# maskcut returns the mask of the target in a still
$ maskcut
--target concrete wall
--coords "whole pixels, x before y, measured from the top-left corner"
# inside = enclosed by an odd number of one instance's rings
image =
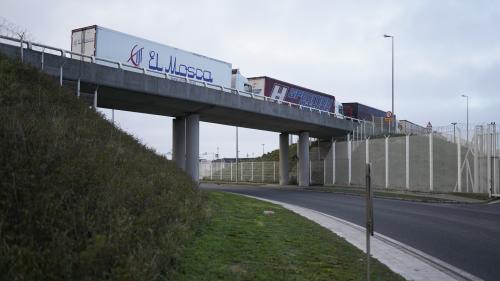
[[[370,161],[372,164],[372,183],[375,188],[385,188],[385,138],[379,138],[370,140]]]
[[[434,155],[434,191],[439,192],[452,192],[455,187],[457,183],[458,177],[458,164],[457,160],[458,154],[457,149],[457,145],[449,142],[440,138],[433,137]],[[462,157],[466,156],[462,152]]]
[[[349,184],[348,177],[348,156],[347,158],[348,152],[348,147],[347,142],[337,142],[336,145],[336,160],[335,164],[336,168],[336,184],[339,185],[347,185]]]
[[[365,141],[352,141],[352,160],[351,185],[365,185],[366,181],[366,148]]]
[[[429,188],[429,138],[426,134],[421,136],[414,136],[410,137],[410,149],[409,153],[410,159],[410,190],[428,192]]]
[[[390,137],[389,140],[388,150],[389,162],[389,187],[393,189],[406,189],[406,137]]]

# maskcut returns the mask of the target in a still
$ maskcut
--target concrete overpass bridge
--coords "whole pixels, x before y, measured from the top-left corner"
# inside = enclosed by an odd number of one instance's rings
[[[284,102],[279,104],[268,98],[215,85],[197,82],[186,78],[152,71],[100,58],[84,56],[57,48],[34,43],[24,42],[12,38],[0,36],[0,52],[12,58],[22,57],[23,62],[40,69],[44,72],[59,79],[61,85],[68,80],[76,84],[77,96],[90,95],[93,100],[94,106],[106,108],[174,117],[173,124],[173,160],[198,182],[199,164],[199,121],[277,132],[280,133],[280,184],[288,184],[288,145],[289,134],[299,134],[299,186],[309,186],[309,137],[324,139],[345,135],[352,131],[357,124],[355,120],[338,118],[331,113]]]

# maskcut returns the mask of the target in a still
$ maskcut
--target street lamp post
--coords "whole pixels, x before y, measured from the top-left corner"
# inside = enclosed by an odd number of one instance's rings
[[[238,143],[238,127],[236,127],[236,160],[235,158],[236,166],[236,176],[235,181],[238,182],[238,160],[239,156]]]
[[[390,35],[384,34],[384,38],[391,38],[392,47],[391,51],[392,55],[392,105],[391,110],[393,117],[395,113],[394,110],[394,36]]]
[[[454,132],[453,135],[453,143],[457,142],[456,141],[455,132],[457,122],[453,122],[451,123],[453,126],[454,131],[452,132]]]
[[[469,111],[468,107],[469,101],[469,96],[464,94],[461,95],[461,96],[466,98],[466,104],[467,108],[466,110],[467,114],[466,127],[467,143],[468,145],[469,139]]]
[[[262,156],[264,156],[265,150],[264,151],[265,144],[262,144]]]

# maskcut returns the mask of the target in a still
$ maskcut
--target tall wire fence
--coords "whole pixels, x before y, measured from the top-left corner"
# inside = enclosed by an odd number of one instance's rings
[[[409,134],[396,133],[398,134],[356,137],[355,132],[345,136],[327,141],[317,142],[310,146],[309,176],[312,185],[363,186],[365,181],[365,163],[372,162],[372,185],[380,189],[391,189],[424,192],[454,192],[487,193],[493,196],[500,196],[500,136],[495,123],[489,124],[469,125],[468,134],[466,124],[459,124],[423,130],[414,130]],[[207,180],[271,183],[279,183],[279,162],[254,162],[226,163],[220,162],[201,162],[200,167],[200,179]],[[298,170],[297,163],[290,165],[290,179],[293,183]]]
[[[463,192],[488,193],[495,197],[500,195],[500,134],[497,130],[495,123],[470,126],[468,133],[465,125],[451,126],[435,128],[412,134],[371,137],[359,139],[351,135],[333,141],[330,151],[325,157],[323,170],[327,173],[322,184],[359,185],[364,185],[364,167],[367,162],[372,163],[372,184],[376,187],[381,188],[428,192]]]
[[[200,180],[222,181],[231,182],[244,182],[267,183],[275,183],[279,182],[279,163],[270,161],[248,162],[240,162],[237,164],[233,162],[228,163],[221,161],[204,161],[200,163]]]

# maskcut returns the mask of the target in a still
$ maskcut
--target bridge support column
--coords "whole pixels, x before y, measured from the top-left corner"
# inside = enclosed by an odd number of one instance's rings
[[[299,162],[298,173],[298,179],[299,177],[298,183],[300,187],[305,187],[309,186],[310,182],[310,177],[309,145],[309,132],[301,132],[299,136],[298,151]]]
[[[199,114],[192,114],[186,117],[186,171],[197,184],[199,181]]]
[[[285,133],[281,133],[280,135],[279,148],[279,167],[280,177],[279,181],[280,185],[288,185],[289,181],[289,134]]]
[[[186,170],[186,130],[185,118],[178,117],[173,120],[173,126],[172,128],[173,132],[172,137],[173,135],[172,144],[172,159],[180,169]]]

